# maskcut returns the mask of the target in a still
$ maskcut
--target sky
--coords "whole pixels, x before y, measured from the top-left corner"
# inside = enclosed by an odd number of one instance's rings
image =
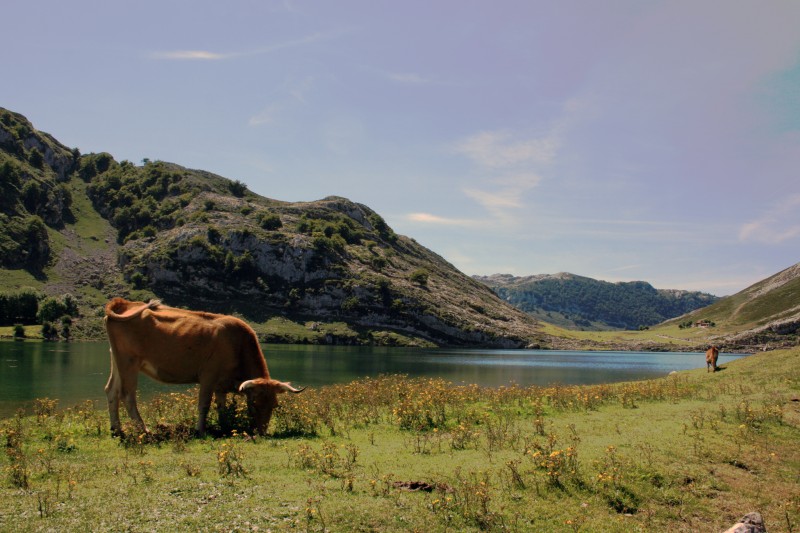
[[[800,261],[800,2],[719,0],[493,1],[448,0],[360,1],[181,0],[9,1],[4,2],[0,49],[0,106],[25,115],[36,127],[84,153],[108,151],[119,161],[164,160],[244,182],[252,192],[283,201],[312,201],[336,194],[366,205],[381,214],[395,231],[415,239],[469,275],[571,273],[609,281],[645,280],[658,288],[700,290],[721,296],[734,293]]]

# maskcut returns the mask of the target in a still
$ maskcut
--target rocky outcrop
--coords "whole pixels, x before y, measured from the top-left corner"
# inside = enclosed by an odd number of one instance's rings
[[[43,165],[45,165],[54,173],[56,180],[62,182],[68,180],[75,167],[77,150],[71,150],[59,142],[49,134],[36,130],[25,117],[19,114],[0,108],[0,145],[4,150],[27,160],[31,160],[31,154],[35,151],[41,155]],[[34,169],[38,164],[34,162]]]
[[[71,173],[74,169],[75,164],[75,160],[72,152],[48,135],[39,132],[32,134],[22,139],[22,145],[26,151],[37,150],[42,154],[44,163],[54,171],[57,180],[62,182],[68,180]]]
[[[767,530],[763,518],[759,512],[752,512],[747,514],[742,518],[733,526],[725,531],[724,533],[767,533]]]

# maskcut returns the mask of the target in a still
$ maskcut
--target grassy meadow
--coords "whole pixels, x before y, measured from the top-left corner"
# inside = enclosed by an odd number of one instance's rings
[[[162,395],[140,406],[151,433],[141,435],[129,424],[124,439],[111,438],[104,405],[61,406],[55,400],[39,399],[31,411],[0,422],[4,456],[0,461],[0,531],[70,530],[377,531],[723,531],[748,511],[761,511],[770,533],[800,529],[800,350],[761,353],[726,365],[721,372],[687,371],[656,380],[607,385],[504,388],[455,387],[438,380],[386,376],[312,390],[283,398],[266,437],[247,436],[245,408],[234,400],[219,421],[214,413],[210,436],[194,437],[195,397],[178,394]]]

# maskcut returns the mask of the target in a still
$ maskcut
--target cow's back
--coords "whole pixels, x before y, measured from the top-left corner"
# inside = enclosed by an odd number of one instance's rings
[[[196,383],[204,372],[214,371],[214,366],[219,366],[218,358],[229,359],[233,347],[229,341],[231,336],[219,333],[226,326],[219,321],[224,316],[207,313],[198,313],[162,306],[140,309],[133,318],[126,313],[118,315],[106,314],[105,325],[115,357],[123,357],[131,361],[150,377],[169,383]],[[117,306],[117,310],[123,310],[124,306]]]
[[[113,350],[120,356],[133,359],[142,371],[155,379],[170,383],[188,383],[199,382],[205,379],[217,379],[228,382],[241,381],[255,377],[268,377],[268,371],[254,331],[244,322],[235,317],[205,312],[191,311],[158,305],[145,308],[120,304],[116,308],[122,314],[107,314],[106,327]]]

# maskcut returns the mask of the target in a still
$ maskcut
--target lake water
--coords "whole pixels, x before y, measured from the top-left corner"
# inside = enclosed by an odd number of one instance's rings
[[[510,385],[591,384],[646,379],[667,375],[672,371],[706,367],[703,353],[599,352],[520,350],[382,348],[287,345],[263,345],[271,376],[301,386],[318,386],[351,381],[355,379],[393,373],[407,374],[416,377],[440,377],[457,384],[477,384],[483,386]],[[104,342],[83,342],[57,343],[0,341],[0,418],[10,416],[20,407],[28,407],[36,397],[58,399],[60,407],[69,407],[87,399],[98,400],[101,407],[105,404],[104,387],[109,374],[110,364],[108,344]],[[158,392],[185,390],[190,387],[160,384],[140,374],[139,385],[140,396],[147,398]],[[720,365],[743,356],[738,354],[720,354]]]

